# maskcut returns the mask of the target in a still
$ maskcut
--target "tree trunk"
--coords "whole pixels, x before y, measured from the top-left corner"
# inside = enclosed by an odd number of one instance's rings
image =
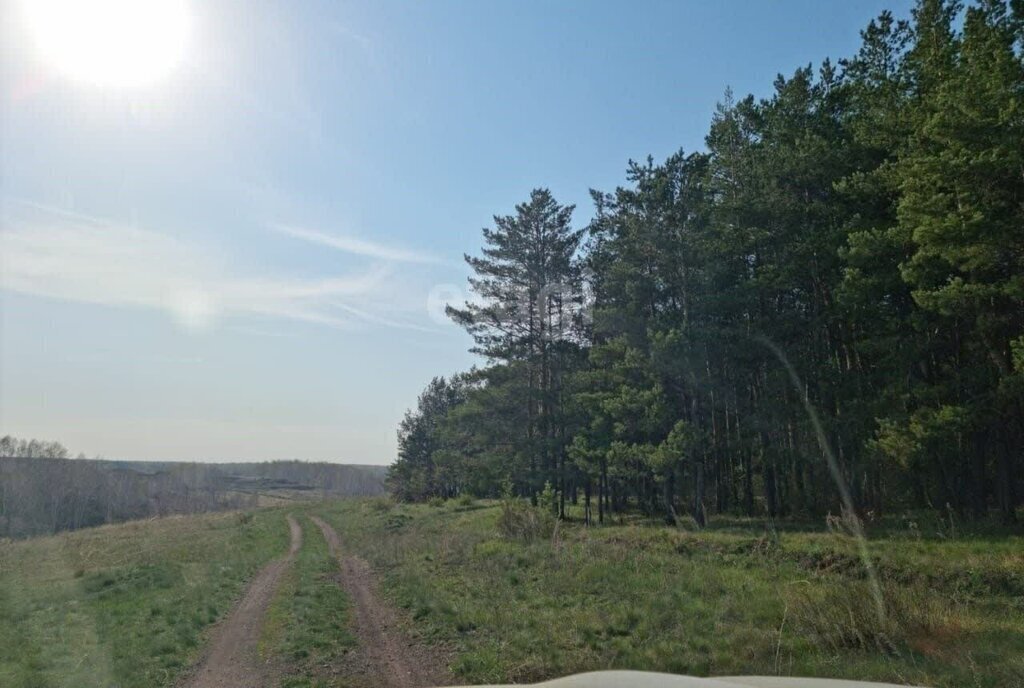
[[[695,478],[694,495],[692,507],[692,515],[697,524],[703,529],[706,525],[704,502],[705,483],[704,476],[704,463],[702,460],[695,463]]]

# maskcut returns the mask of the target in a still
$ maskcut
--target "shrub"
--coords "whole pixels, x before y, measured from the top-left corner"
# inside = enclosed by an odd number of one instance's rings
[[[427,502],[429,506],[437,508],[445,506],[445,499],[439,496],[435,496],[430,498]]]
[[[388,497],[379,497],[369,500],[369,505],[372,510],[381,513],[389,511],[393,507],[393,503]]]
[[[457,501],[457,505],[460,507],[465,508],[473,506],[475,504],[475,500],[473,496],[469,493],[463,492],[458,496]]]
[[[858,516],[844,507],[841,510],[840,515],[834,516],[830,511],[826,516],[826,527],[829,533],[859,537],[863,530],[863,526]]]
[[[551,512],[542,507],[535,507],[525,500],[513,497],[507,496],[502,500],[501,509],[497,523],[498,531],[506,538],[528,541],[551,537],[555,524],[555,517]]]
[[[557,515],[558,511],[558,504],[557,495],[552,486],[550,481],[546,481],[542,490],[537,499],[539,508],[553,515]]]
[[[391,512],[386,517],[384,523],[385,530],[392,532],[403,530],[413,518],[407,514],[399,512]]]

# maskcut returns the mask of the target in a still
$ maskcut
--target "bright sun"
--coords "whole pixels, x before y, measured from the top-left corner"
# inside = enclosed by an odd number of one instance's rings
[[[27,0],[25,7],[30,31],[39,49],[53,67],[74,80],[99,86],[120,88],[146,85],[170,73],[184,56],[190,30],[190,18],[186,0]]]

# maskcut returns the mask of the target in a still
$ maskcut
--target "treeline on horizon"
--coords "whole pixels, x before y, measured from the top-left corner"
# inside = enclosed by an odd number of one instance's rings
[[[828,453],[860,515],[918,507],[1013,521],[1023,496],[1024,409],[1024,1],[982,0],[965,7],[947,0],[920,0],[906,21],[885,12],[867,26],[855,56],[777,77],[771,97],[734,99],[728,91],[712,120],[704,152],[678,153],[661,163],[629,163],[626,185],[610,193],[593,192],[594,217],[584,229],[571,228],[572,206],[561,205],[543,188],[485,230],[482,254],[468,257],[476,301],[447,312],[471,334],[485,367],[432,381],[400,424],[398,457],[389,474],[390,489],[401,500],[510,493],[535,499],[546,487],[563,516],[567,500],[584,502],[587,521],[628,508],[671,519],[688,514],[701,525],[712,512],[775,516],[837,513],[843,505]]]
[[[142,518],[255,507],[261,494],[275,495],[312,493],[335,496],[372,496],[384,493],[383,467],[294,461],[225,464],[190,462],[156,462],[69,458],[70,452],[59,442],[28,441],[7,436],[0,438],[0,537],[27,537]]]

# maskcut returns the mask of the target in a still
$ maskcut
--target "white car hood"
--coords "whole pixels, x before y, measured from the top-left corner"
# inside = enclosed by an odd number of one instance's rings
[[[907,688],[896,684],[830,679],[775,677],[730,677],[700,678],[650,672],[624,671],[603,671],[573,675],[532,685],[543,688]],[[513,685],[491,686],[491,688],[513,688]]]

